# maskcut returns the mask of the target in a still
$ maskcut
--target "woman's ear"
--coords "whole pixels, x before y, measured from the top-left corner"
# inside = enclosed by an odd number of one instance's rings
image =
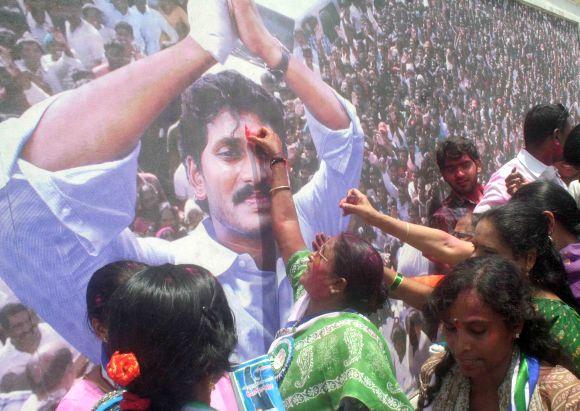
[[[343,293],[344,293],[345,290],[347,285],[347,281],[345,278],[341,277],[336,277],[338,278],[335,278],[330,286],[330,290],[332,294]]]
[[[554,229],[555,223],[555,218],[554,214],[550,211],[543,211],[542,214],[547,217],[548,221],[548,231],[549,235],[552,235]]]
[[[103,322],[100,321],[94,318],[91,321],[92,328],[93,328],[97,337],[101,340],[106,343],[108,342],[108,331]]]

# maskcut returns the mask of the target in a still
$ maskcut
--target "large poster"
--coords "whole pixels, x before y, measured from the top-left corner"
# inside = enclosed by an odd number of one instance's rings
[[[331,236],[348,229],[372,243],[388,265],[409,277],[437,273],[445,270],[412,247],[356,219],[343,216],[337,204],[349,188],[358,187],[380,212],[426,226],[449,193],[434,156],[438,141],[461,135],[477,145],[483,168],[478,177],[481,184],[520,148],[523,115],[532,105],[545,102],[562,102],[575,116],[580,116],[579,51],[578,25],[513,1],[381,0],[256,1],[267,29],[299,60],[331,88],[350,124],[340,131],[312,113],[330,101],[306,102],[282,79],[276,79],[247,48],[238,43],[225,63],[214,67],[168,107],[144,132],[132,160],[119,160],[114,177],[99,183],[100,200],[83,214],[61,216],[64,225],[52,233],[45,217],[31,230],[28,220],[57,212],[45,200],[54,194],[45,188],[53,184],[65,195],[75,189],[49,178],[36,169],[22,167],[22,176],[40,178],[35,189],[47,203],[35,203],[7,187],[4,175],[0,179],[0,274],[7,284],[0,289],[0,396],[30,407],[52,409],[74,379],[91,369],[79,352],[98,364],[101,344],[86,324],[85,289],[91,274],[107,262],[129,259],[151,264],[167,262],[200,264],[219,277],[236,318],[239,343],[236,360],[247,360],[265,353],[279,328],[284,327],[293,301],[282,261],[277,257],[267,205],[269,188],[258,163],[249,161],[247,152],[233,136],[246,126],[270,125],[285,140],[289,170],[304,239],[308,245],[319,231]],[[0,72],[0,114],[4,120],[21,115],[26,108],[68,89],[73,89],[173,44],[187,34],[186,1],[68,1],[81,12],[83,35],[73,29],[57,2],[13,1],[0,9],[0,43],[3,61]],[[435,334],[420,312],[393,299],[373,317],[387,341],[399,384],[410,397],[417,393],[417,376]],[[122,213],[111,214],[96,231],[105,236],[109,227],[123,221],[128,228],[108,244],[95,244],[96,236],[82,231],[83,220],[95,223],[111,202],[122,202]],[[19,148],[18,135],[29,131],[15,128],[0,137],[1,170],[11,170],[3,161]],[[59,242],[71,230],[79,230],[78,247],[91,257],[86,265],[78,264],[75,247],[61,248]],[[48,269],[56,271],[49,284],[28,283],[26,277]],[[141,25],[121,16],[123,10],[156,16]],[[42,238],[54,239],[54,248],[43,251]],[[39,236],[39,242],[29,243],[30,236]],[[71,345],[66,346],[53,328]],[[23,348],[29,339],[33,349]]]

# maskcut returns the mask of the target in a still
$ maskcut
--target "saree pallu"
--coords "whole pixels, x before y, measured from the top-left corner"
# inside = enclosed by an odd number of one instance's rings
[[[573,373],[563,367],[538,364],[537,382],[530,384],[523,384],[523,393],[526,398],[523,407],[521,400],[518,405],[516,390],[518,375],[523,375],[520,371],[522,364],[520,351],[516,348],[512,357],[512,361],[504,379],[498,388],[499,406],[500,411],[570,411],[580,409],[580,383]],[[465,411],[470,409],[470,393],[471,385],[470,380],[461,374],[458,367],[455,363],[444,377],[440,388],[432,402],[426,409],[436,411]],[[428,386],[432,384],[436,367],[443,359],[446,353],[439,353],[432,356],[424,365],[421,371],[420,382],[421,396],[425,396]],[[532,362],[528,356],[528,365]],[[531,392],[527,391],[532,386]]]
[[[319,316],[297,327],[293,335],[294,341],[294,353],[290,364],[280,385],[280,389],[287,410],[337,410],[343,399],[354,398],[372,410],[412,410],[410,403],[398,385],[386,343],[380,333],[370,321],[358,313],[346,312],[336,312]]]

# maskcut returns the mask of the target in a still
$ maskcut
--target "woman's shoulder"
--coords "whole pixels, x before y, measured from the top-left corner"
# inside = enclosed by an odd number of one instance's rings
[[[548,319],[558,319],[562,318],[577,324],[580,322],[580,315],[571,307],[560,299],[541,297],[536,297],[532,300],[536,306],[538,311]]]
[[[379,330],[373,322],[366,316],[362,314],[355,312],[347,311],[341,313],[339,317],[343,322],[341,326],[347,328],[353,326],[368,333],[374,334],[378,336],[383,336]]]
[[[72,410],[70,411],[92,410],[94,406],[104,394],[102,390],[92,381],[85,379],[78,379],[62,399],[57,407],[57,411],[65,411]]]
[[[386,348],[386,341],[376,326],[368,319],[363,315],[355,312],[343,311],[321,316],[302,334],[302,339],[310,340],[323,338],[331,335],[338,337],[337,342],[339,345],[344,344],[348,344],[350,338],[358,338],[354,335],[361,335],[365,340],[374,342],[384,348]]]
[[[538,382],[538,390],[543,403],[551,410],[575,410],[580,409],[580,382],[573,373],[560,365],[552,366],[545,364],[541,364],[540,370],[540,374]]]

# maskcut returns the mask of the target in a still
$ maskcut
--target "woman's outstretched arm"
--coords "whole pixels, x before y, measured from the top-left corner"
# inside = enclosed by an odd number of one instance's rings
[[[468,258],[472,255],[474,248],[471,242],[461,240],[441,230],[410,223],[396,219],[381,213],[374,208],[366,196],[356,189],[351,189],[346,197],[339,204],[346,214],[355,214],[362,218],[366,223],[374,226],[421,251],[424,255],[441,263],[454,265]]]

